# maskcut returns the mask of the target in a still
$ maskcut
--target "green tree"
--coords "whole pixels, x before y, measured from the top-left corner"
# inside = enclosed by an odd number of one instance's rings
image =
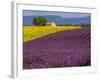
[[[45,26],[47,22],[47,19],[46,18],[42,16],[39,16],[33,19],[33,24],[37,26]]]

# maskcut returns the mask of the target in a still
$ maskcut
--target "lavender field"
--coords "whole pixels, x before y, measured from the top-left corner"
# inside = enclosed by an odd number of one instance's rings
[[[33,69],[48,68],[52,68],[69,67],[75,67],[90,66],[91,64],[91,43],[90,45],[91,40],[90,27],[85,27],[87,28],[82,28],[70,30],[61,31],[51,34],[35,39],[27,42],[23,42],[23,69]]]

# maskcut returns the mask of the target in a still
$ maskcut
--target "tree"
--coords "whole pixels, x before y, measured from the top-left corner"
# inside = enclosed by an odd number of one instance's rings
[[[47,19],[46,18],[42,16],[39,16],[33,19],[33,24],[37,26],[45,26],[47,22]]]

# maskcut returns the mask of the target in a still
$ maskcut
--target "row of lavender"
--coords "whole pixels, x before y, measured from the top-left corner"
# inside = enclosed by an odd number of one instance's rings
[[[23,43],[23,67],[24,69],[28,69],[45,68],[50,68],[67,67],[84,66],[90,66],[91,64],[90,43],[91,37],[90,33],[90,29],[89,27],[87,28],[83,28],[71,30],[66,31],[62,31],[52,34],[36,39],[28,42]]]

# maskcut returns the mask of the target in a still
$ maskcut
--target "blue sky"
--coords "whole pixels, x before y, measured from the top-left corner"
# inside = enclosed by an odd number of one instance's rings
[[[63,25],[68,24],[90,24],[91,22],[91,14],[89,13],[82,13],[68,12],[61,12],[47,11],[37,11],[27,10],[23,10],[23,25],[34,25],[33,22],[33,18],[37,17],[38,16],[44,16],[48,21],[49,22],[54,22],[58,25],[63,24]]]
[[[90,16],[90,13],[82,13],[68,12],[59,12],[45,11],[40,11],[28,10],[24,10],[23,12],[23,16],[39,16],[52,15],[60,16],[64,18],[71,18],[80,17],[78,18],[83,17]]]

